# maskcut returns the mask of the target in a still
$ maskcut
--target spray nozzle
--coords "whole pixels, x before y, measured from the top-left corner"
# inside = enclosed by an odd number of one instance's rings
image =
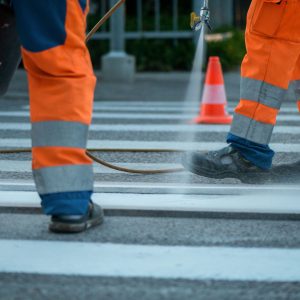
[[[201,9],[200,8],[200,12],[199,16],[194,12],[191,13],[191,16],[190,25],[192,29],[192,30],[196,31],[201,30],[204,23],[209,29],[210,30],[212,30],[210,23],[210,11],[208,5],[208,0],[205,0],[203,5]]]

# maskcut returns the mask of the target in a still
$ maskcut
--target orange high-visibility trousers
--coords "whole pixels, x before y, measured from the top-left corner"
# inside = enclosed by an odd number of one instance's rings
[[[93,179],[92,162],[85,153],[89,126],[91,122],[95,81],[90,56],[85,44],[86,17],[88,9],[87,0],[53,0],[49,1],[33,0],[13,0],[13,6],[16,14],[18,29],[22,45],[22,53],[24,64],[28,74],[32,131],[32,168],[37,190],[42,200],[42,205],[45,213],[53,215],[74,215],[83,214],[87,211],[93,188]]]
[[[236,107],[234,119],[231,128],[229,142],[238,139],[237,143],[247,147],[252,144],[253,148],[261,146],[265,147],[269,144],[278,113],[291,81],[300,79],[300,0],[253,0],[250,7],[247,18],[246,39],[246,43],[247,53],[243,61],[241,71],[241,97],[239,105]],[[257,153],[253,152],[252,156],[248,153],[247,159],[260,166],[255,157],[259,157],[260,148]],[[261,167],[269,168],[270,164]],[[272,160],[271,156],[268,160]]]

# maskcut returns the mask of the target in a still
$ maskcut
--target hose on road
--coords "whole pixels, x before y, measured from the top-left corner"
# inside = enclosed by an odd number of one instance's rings
[[[175,173],[184,171],[184,168],[175,168],[163,169],[147,170],[131,169],[123,167],[118,166],[110,163],[92,154],[94,152],[118,152],[149,153],[180,153],[184,151],[173,149],[120,149],[102,148],[97,149],[89,149],[85,152],[93,161],[104,166],[117,171],[135,174],[147,175],[160,174],[164,174]],[[28,153],[32,153],[30,148],[19,149],[6,149],[0,150],[0,154],[13,154]]]

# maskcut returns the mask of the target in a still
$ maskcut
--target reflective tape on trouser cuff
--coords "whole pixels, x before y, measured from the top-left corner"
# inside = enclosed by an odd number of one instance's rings
[[[275,109],[280,109],[283,100],[287,90],[280,88],[262,81],[244,77],[241,77],[241,97],[239,98],[257,102]]]
[[[93,190],[93,169],[92,165],[64,165],[66,166],[52,167],[33,170],[33,174],[34,178],[37,188],[38,193],[41,195],[46,194],[77,191],[82,191]]]
[[[32,147],[41,147],[54,146],[63,147],[86,148],[87,143],[87,139],[89,126],[85,124],[77,122],[59,121],[48,121],[44,122],[36,122],[32,123]]]
[[[296,93],[297,99],[299,99],[300,101],[300,80],[294,80],[292,83],[294,87],[295,95]],[[299,60],[300,62],[300,59]],[[299,75],[300,77],[300,74]]]
[[[235,114],[231,128],[230,133],[240,137],[259,144],[268,145],[270,141],[272,134],[274,126],[270,124],[267,124],[259,122],[245,116],[239,114]]]

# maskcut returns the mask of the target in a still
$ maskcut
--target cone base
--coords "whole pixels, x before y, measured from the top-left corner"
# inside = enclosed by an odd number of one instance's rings
[[[210,104],[204,103],[206,104],[202,104],[200,114],[193,121],[194,124],[204,123],[209,124],[231,124],[232,122],[233,117],[226,112],[226,104]]]
[[[221,117],[211,116],[199,116],[192,121],[192,123],[197,124],[231,124],[233,119],[233,117],[229,115],[226,115]]]

